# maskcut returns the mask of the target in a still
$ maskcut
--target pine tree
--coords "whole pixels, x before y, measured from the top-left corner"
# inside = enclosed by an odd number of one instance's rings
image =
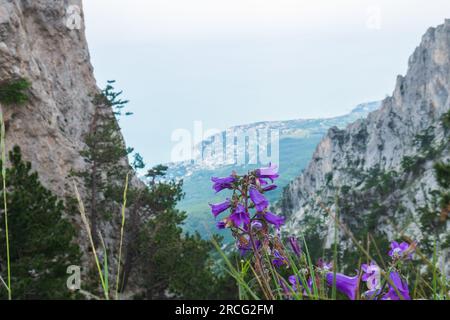
[[[116,202],[121,200],[122,185],[129,168],[127,161],[127,157],[133,150],[127,149],[120,133],[120,127],[116,117],[123,115],[130,115],[130,112],[123,113],[123,109],[129,101],[120,99],[122,92],[115,92],[113,87],[114,81],[109,81],[106,87],[100,94],[96,95],[93,102],[95,106],[95,110],[88,135],[86,136],[85,141],[87,148],[81,153],[89,164],[89,169],[83,172],[78,172],[77,175],[84,178],[85,186],[88,191],[88,200],[87,202],[90,213],[92,232],[96,245],[99,243],[98,238],[98,221],[110,212],[112,212]]]
[[[228,284],[234,284],[234,282],[214,273],[212,268],[213,260],[211,254],[214,249],[211,241],[202,239],[198,233],[192,235],[184,234],[182,226],[186,218],[186,213],[177,210],[176,206],[183,196],[183,182],[166,179],[167,166],[159,165],[149,170],[147,174],[149,181],[147,187],[141,194],[139,198],[139,225],[134,225],[132,213],[131,215],[128,232],[132,237],[127,240],[127,255],[124,272],[124,285],[125,287],[132,271],[140,287],[144,289],[138,298],[151,299],[166,299],[167,292],[184,299],[202,299],[237,298],[236,289]]]
[[[80,253],[79,248],[73,241],[76,234],[72,224],[63,218],[64,204],[40,183],[38,174],[32,171],[30,163],[22,160],[20,149],[17,145],[9,154],[10,166],[6,171],[10,246],[11,250],[12,290],[15,299],[62,299],[72,297],[66,286],[67,275],[66,270],[69,265],[79,265]],[[0,235],[0,241],[1,271],[5,270],[4,260],[6,262],[5,234],[3,229]],[[1,295],[6,298],[7,291],[2,287]],[[0,225],[4,225],[4,214],[1,213]]]

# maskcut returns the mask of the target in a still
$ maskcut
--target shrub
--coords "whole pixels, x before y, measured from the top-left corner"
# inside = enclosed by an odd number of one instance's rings
[[[450,111],[449,111],[443,115],[441,119],[442,123],[442,124],[446,130],[450,129]]]
[[[18,80],[14,80],[0,83],[0,103],[7,105],[18,104],[25,104],[28,100],[28,96],[25,91],[31,86],[30,82],[24,79],[20,79]]]

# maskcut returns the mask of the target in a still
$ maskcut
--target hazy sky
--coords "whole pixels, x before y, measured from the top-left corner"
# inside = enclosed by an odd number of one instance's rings
[[[450,18],[450,1],[446,0],[327,0],[112,0],[84,0],[87,33],[92,60],[99,85],[103,87],[107,79],[117,79],[117,87],[124,90],[125,97],[131,100],[129,108],[136,114],[121,122],[128,145],[135,147],[149,164],[170,161],[171,150],[175,143],[171,141],[172,131],[181,128],[193,130],[195,120],[202,121],[205,129],[211,128],[224,129],[233,125],[262,121],[335,116],[346,113],[359,103],[383,98],[393,90],[397,74],[405,74],[408,59],[428,27],[443,23],[445,18]]]

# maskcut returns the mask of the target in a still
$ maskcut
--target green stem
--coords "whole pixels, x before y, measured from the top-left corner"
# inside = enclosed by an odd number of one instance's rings
[[[118,300],[119,294],[119,282],[120,274],[121,258],[122,254],[123,238],[124,234],[125,218],[125,213],[127,200],[128,182],[129,176],[127,173],[126,178],[125,187],[123,195],[123,201],[122,210],[121,215],[122,213],[121,231],[120,238],[119,253],[117,269],[116,286],[116,297],[115,295],[116,300]]]
[[[336,221],[334,221],[334,239],[333,260],[333,273],[332,294],[332,300],[336,300],[337,291],[336,293],[336,291],[337,277],[336,277],[338,265],[337,261],[338,255],[337,256],[338,244],[338,226]],[[337,221],[339,219],[338,214],[338,204],[339,204],[338,200],[338,196],[337,194],[335,199],[336,209],[336,217]]]
[[[7,260],[7,283],[8,299],[12,301],[11,280],[10,254],[9,239],[8,216],[7,206],[6,183],[6,157],[5,134],[5,128],[2,109],[0,107],[1,137],[1,148],[2,170],[3,196],[4,206],[5,231],[6,248]]]
[[[92,252],[94,257],[95,263],[97,267],[101,283],[104,293],[106,300],[109,300],[109,292],[108,288],[107,281],[105,281],[96,250],[93,239],[90,226],[89,225],[86,214],[83,202],[80,195],[77,187],[75,181],[73,181],[74,190],[78,202],[80,214],[88,236],[90,244],[92,248]],[[106,256],[106,251],[105,254]]]

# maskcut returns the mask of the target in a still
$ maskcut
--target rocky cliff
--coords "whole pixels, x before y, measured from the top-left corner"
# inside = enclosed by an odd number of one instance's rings
[[[433,191],[438,191],[433,165],[438,161],[447,161],[450,157],[449,135],[442,123],[442,116],[450,110],[450,20],[446,20],[444,24],[428,30],[410,58],[406,76],[398,76],[396,87],[392,95],[384,100],[380,109],[371,113],[366,119],[356,121],[343,130],[332,128],[318,146],[307,169],[285,189],[283,197],[279,204],[281,212],[289,216],[288,231],[292,233],[304,233],[317,240],[321,247],[329,248],[334,241],[334,223],[328,212],[338,212],[340,219],[363,241],[368,231],[388,241],[406,234],[419,241],[429,238],[428,223],[424,217],[425,207],[431,205]],[[447,243],[450,226],[448,221],[437,221],[442,224],[436,237]],[[341,232],[341,247],[352,249],[350,240]]]
[[[22,78],[32,83],[28,93],[30,100],[23,106],[3,106],[6,129],[6,145],[9,150],[15,145],[21,146],[24,159],[31,162],[33,169],[37,171],[43,184],[61,198],[74,195],[73,185],[68,177],[71,172],[84,171],[89,165],[79,153],[87,147],[84,142],[92,121],[95,109],[93,98],[100,93],[94,77],[85,34],[82,6],[81,0],[0,0],[0,82]],[[107,245],[111,250],[111,256],[115,256],[113,249],[117,247],[116,242],[119,234],[116,221],[97,221]],[[79,243],[87,254],[87,237],[80,226]],[[81,226],[78,212],[69,212],[73,218],[76,225]],[[127,159],[123,158],[119,166],[128,167]],[[137,177],[133,177],[131,184],[138,185]],[[82,183],[78,181],[80,191],[84,194]]]
[[[34,169],[38,171],[44,184],[59,195],[67,193],[66,178],[71,169],[80,170],[86,165],[79,153],[84,148],[83,137],[88,131],[94,109],[92,102],[93,95],[99,92],[94,77],[83,27],[71,30],[67,26],[67,9],[71,4],[81,6],[81,1],[16,1],[0,0],[0,79],[5,80],[17,78],[24,78],[31,82],[30,102],[23,106],[4,109],[7,132],[7,145],[9,149],[15,144],[20,145],[25,158],[32,162]]]

